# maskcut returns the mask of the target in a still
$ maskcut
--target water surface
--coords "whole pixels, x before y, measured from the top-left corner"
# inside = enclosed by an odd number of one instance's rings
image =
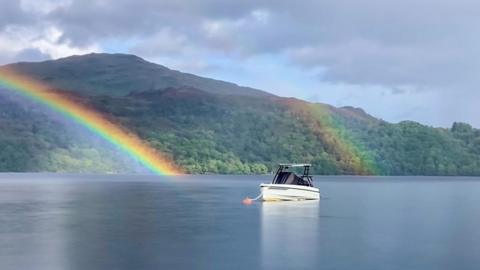
[[[316,185],[320,187],[322,200],[318,202],[276,203],[259,203],[246,207],[240,203],[245,196],[257,196],[259,183],[269,181],[270,176],[199,176],[175,177],[15,174],[0,174],[0,269],[237,269],[478,269],[480,262],[480,178],[388,177],[316,177]]]

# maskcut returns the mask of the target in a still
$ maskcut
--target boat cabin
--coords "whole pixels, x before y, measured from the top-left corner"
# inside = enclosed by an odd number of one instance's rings
[[[312,164],[279,164],[279,167],[272,181],[272,184],[280,184],[297,185],[313,187],[313,180],[309,173],[310,168]],[[299,167],[303,167],[303,173],[300,177],[291,170]]]

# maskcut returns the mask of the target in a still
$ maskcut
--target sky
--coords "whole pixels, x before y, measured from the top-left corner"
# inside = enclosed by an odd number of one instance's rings
[[[22,61],[38,61],[94,52],[121,53],[135,54],[147,60],[175,69],[261,89],[278,95],[292,97],[339,106],[357,106],[376,117],[392,122],[411,120],[434,126],[449,127],[455,121],[467,122],[480,128],[479,106],[480,92],[477,87],[480,83],[480,2],[463,0],[354,0],[305,0],[289,1],[275,0],[235,1],[213,0],[21,0],[0,0],[0,64]]]

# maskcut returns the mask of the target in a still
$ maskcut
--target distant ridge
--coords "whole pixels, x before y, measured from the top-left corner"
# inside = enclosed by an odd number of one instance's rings
[[[55,87],[79,92],[90,95],[101,95],[124,96],[136,92],[159,90],[170,87],[192,87],[216,94],[251,96],[273,96],[272,94],[256,89],[241,86],[228,82],[203,77],[170,69],[164,66],[149,62],[135,55],[123,54],[93,53],[85,55],[77,55],[59,59],[40,62],[24,62],[5,65],[38,80],[44,81]]]

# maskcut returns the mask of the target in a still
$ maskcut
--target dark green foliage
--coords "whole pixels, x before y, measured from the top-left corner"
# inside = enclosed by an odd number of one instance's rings
[[[318,119],[302,120],[290,107],[274,98],[263,99],[248,97],[239,97],[231,98],[209,94],[193,88],[171,89],[141,93],[122,98],[109,98],[109,104],[96,100],[94,103],[97,108],[122,119],[122,124],[136,131],[156,147],[169,154],[190,173],[261,173],[272,171],[278,162],[310,162],[314,164],[314,172],[321,174],[362,174],[366,172],[349,166],[342,159],[349,158],[353,159],[358,158],[368,160],[373,163],[375,173],[390,175],[480,175],[480,132],[465,124],[456,123],[451,130],[424,126],[414,122],[404,122],[397,124],[391,124],[374,118],[357,109],[347,108],[340,109],[325,105],[319,105],[325,113],[317,117],[331,117],[329,125],[323,129],[331,129],[342,145],[349,143],[353,145],[353,149],[339,155],[337,151],[332,151],[332,146],[307,125],[304,121],[314,121]]]
[[[344,117],[337,118],[345,125],[356,141],[361,142],[364,148],[369,150],[381,174],[390,175],[480,175],[480,130],[473,129],[470,125],[462,123],[454,123],[452,129],[435,128],[429,127],[413,122],[407,121],[397,124],[393,124],[382,121],[374,122],[356,122]]]
[[[313,160],[322,161],[322,146],[311,131],[300,122],[294,120],[285,106],[278,104],[273,100],[248,97],[235,97],[217,96],[192,88],[170,88],[162,91],[146,92],[115,99],[110,98],[108,106],[103,102],[94,102],[95,106],[122,120],[122,124],[137,132],[140,136],[148,140],[151,144],[174,157],[177,163],[192,173],[266,173],[272,171],[278,162]]]
[[[78,133],[79,128],[72,123],[56,120],[53,114],[46,114],[44,109],[32,103],[21,101],[1,94],[0,99],[0,172],[81,172],[86,173],[105,172],[109,173],[122,172],[133,172],[132,166],[128,166],[126,160],[119,158],[117,150],[102,146],[104,142],[93,137],[85,132]]]
[[[281,98],[247,88],[173,71],[132,56],[118,55],[88,55],[37,64],[25,63],[14,66],[34,78],[52,83],[54,87],[72,91],[70,94],[100,111],[108,117],[134,132],[171,158],[189,173],[261,174],[271,172],[279,162],[311,162],[314,166],[314,174],[362,174],[375,173],[389,175],[480,175],[480,131],[465,123],[456,123],[449,129],[428,127],[414,122],[404,122],[393,124],[371,117],[362,110],[350,107],[337,108],[322,104],[309,104],[298,100]],[[0,171],[16,172],[29,171],[74,172],[138,172],[138,165],[98,138],[87,136],[68,122],[57,119],[38,105],[0,94]],[[0,93],[8,93],[0,88]]]

